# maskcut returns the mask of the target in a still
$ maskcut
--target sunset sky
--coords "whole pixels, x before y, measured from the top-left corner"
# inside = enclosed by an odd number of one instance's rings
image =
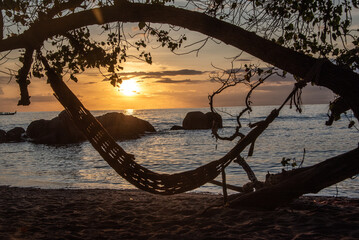
[[[79,82],[75,83],[70,80],[65,80],[69,86],[88,109],[93,110],[149,109],[168,108],[185,108],[208,107],[208,95],[218,88],[219,84],[210,81],[210,73],[215,70],[212,65],[228,70],[231,66],[231,58],[240,53],[239,49],[220,43],[208,42],[198,54],[194,53],[182,55],[176,55],[164,48],[158,48],[155,42],[146,48],[151,52],[154,64],[150,65],[135,59],[130,59],[123,65],[124,69],[121,75],[124,80],[122,90],[115,89],[96,69],[90,69],[78,76]],[[10,82],[10,78],[0,72],[0,111],[58,111],[63,109],[52,94],[52,90],[46,80],[33,78],[29,88],[31,99],[31,106],[16,106],[20,97],[18,86],[13,78]],[[275,76],[270,79],[253,94],[252,100],[254,105],[276,105],[281,103],[293,87],[294,79],[289,75],[285,80]],[[223,92],[216,100],[215,106],[236,106],[244,104],[243,100],[248,89],[242,86],[237,86]],[[327,103],[335,97],[331,92],[323,88],[308,86],[303,90],[303,100],[304,104],[321,103]],[[259,64],[258,60],[246,54],[242,54],[235,64],[237,68],[250,63]],[[204,38],[206,36],[183,30],[188,39],[184,45],[185,46]],[[18,70],[20,66],[16,60],[17,50],[11,54],[15,59],[0,67],[5,72],[7,67]],[[128,29],[136,30],[137,24],[128,24]],[[191,48],[183,47],[180,52],[188,52]],[[354,15],[354,19],[357,24],[358,15]]]

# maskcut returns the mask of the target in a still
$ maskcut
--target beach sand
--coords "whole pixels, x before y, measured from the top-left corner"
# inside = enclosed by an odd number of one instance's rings
[[[246,210],[232,209],[228,207],[215,207],[204,210],[223,201],[221,195],[190,193],[171,196],[159,196],[150,194],[137,190],[113,190],[95,189],[69,190],[63,189],[49,190],[30,188],[18,188],[2,186],[0,190],[0,239],[359,239],[359,199],[320,197],[304,197],[296,201],[291,205],[271,211],[257,210]]]

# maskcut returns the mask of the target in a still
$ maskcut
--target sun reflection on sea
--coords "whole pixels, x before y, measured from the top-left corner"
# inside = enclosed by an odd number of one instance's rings
[[[133,115],[135,111],[134,109],[125,109],[124,112],[125,115]]]

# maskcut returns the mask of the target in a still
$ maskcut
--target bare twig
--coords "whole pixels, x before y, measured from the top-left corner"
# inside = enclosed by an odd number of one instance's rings
[[[228,195],[227,190],[226,177],[225,168],[223,168],[222,171],[222,182],[223,196],[224,204],[228,203],[227,202]]]
[[[305,159],[306,150],[304,147],[303,152],[303,156],[301,161],[298,167],[301,168],[303,164]]]
[[[280,76],[277,71],[272,71],[276,68],[270,68],[265,71],[253,65],[245,66],[245,70],[239,69],[235,69],[233,65],[236,58],[231,62],[232,66],[230,70],[221,69],[212,65],[215,68],[221,72],[221,74],[217,74],[211,77],[213,80],[222,84],[218,89],[208,96],[210,108],[213,113],[217,112],[214,107],[214,97],[222,92],[226,89],[237,85],[241,83],[246,85],[250,87],[250,91],[247,93],[245,101],[246,108],[241,111],[236,118],[237,124],[235,131],[231,136],[227,137],[220,136],[218,133],[218,126],[213,125],[212,130],[212,135],[218,140],[222,140],[233,141],[237,137],[244,137],[244,135],[239,132],[241,125],[240,118],[244,113],[252,111],[251,106],[250,98],[253,91],[259,86],[267,79],[273,75],[276,74]],[[251,84],[251,79],[257,75],[259,78],[255,83]],[[263,73],[265,77],[260,77]]]

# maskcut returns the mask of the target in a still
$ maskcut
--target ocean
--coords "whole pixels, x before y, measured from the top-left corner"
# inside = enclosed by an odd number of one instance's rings
[[[0,185],[23,187],[84,189],[89,188],[132,189],[135,188],[119,176],[101,157],[88,142],[54,146],[22,142],[0,144]],[[302,161],[304,156],[303,166],[309,166],[358,147],[359,131],[354,128],[348,128],[349,120],[345,117],[330,126],[324,125],[327,119],[328,105],[304,105],[302,114],[297,113],[294,109],[284,108],[280,115],[256,141],[254,155],[248,158],[245,151],[243,155],[259,180],[264,180],[266,172],[275,173],[280,172],[284,169],[291,169],[291,166],[282,166],[281,162],[283,158],[289,158],[298,164]],[[139,139],[118,142],[129,153],[134,154],[138,163],[154,171],[164,173],[174,173],[193,169],[221,157],[236,144],[236,140],[230,142],[216,141],[212,136],[210,130],[195,130],[191,131],[181,130],[169,130],[174,125],[180,125],[187,112],[192,111],[208,112],[208,107],[198,109],[164,109],[142,110],[129,110],[117,111],[135,116],[148,121],[156,128],[157,132],[146,134]],[[39,119],[51,119],[57,116],[60,112],[20,112],[11,116],[0,116],[0,129],[7,131],[18,126],[26,129],[30,122]],[[321,191],[318,195],[333,196],[341,196],[359,198],[359,179],[354,177]],[[224,128],[219,131],[221,135],[229,136],[233,133],[236,121],[234,116],[241,111],[244,107],[225,107],[218,109],[222,116]],[[253,112],[244,116],[242,120],[242,129],[245,134],[249,131],[248,123],[254,123],[265,118],[275,106],[253,107]],[[226,170],[227,182],[234,185],[240,186],[248,182],[246,174],[237,164],[233,163]],[[221,187],[206,184],[194,191],[198,192],[222,193]],[[110,111],[92,111],[93,115],[98,116]],[[353,117],[348,112],[348,118]]]

